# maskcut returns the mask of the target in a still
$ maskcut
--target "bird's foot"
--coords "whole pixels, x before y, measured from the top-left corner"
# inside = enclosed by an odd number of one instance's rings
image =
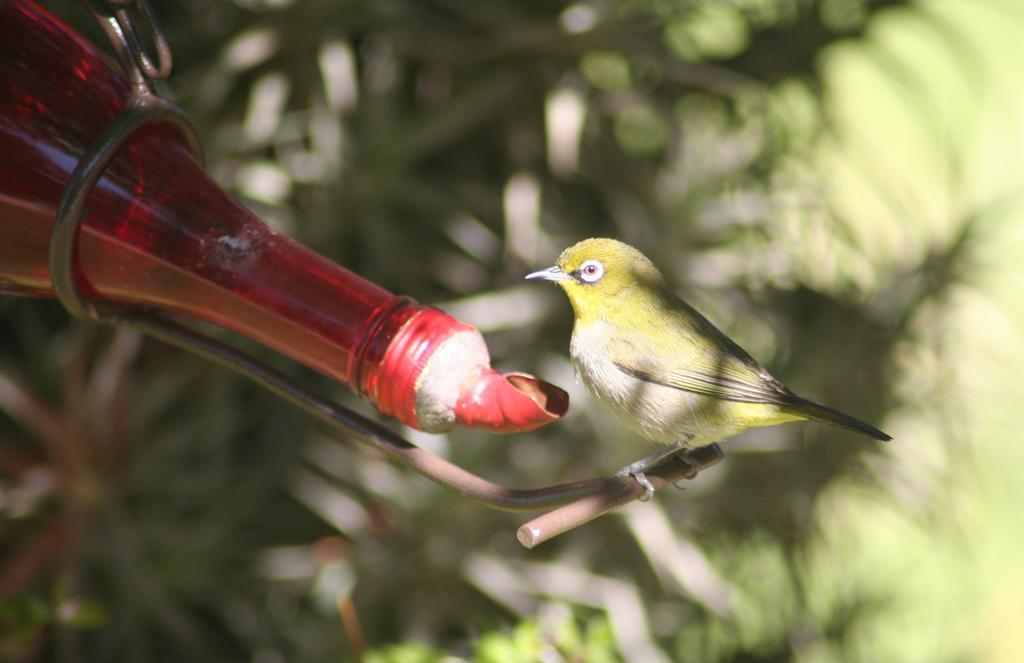
[[[692,439],[693,435],[687,435],[684,441],[660,452],[627,465],[616,473],[617,476],[632,476],[645,491],[644,495],[638,499],[642,501],[649,501],[655,492],[654,486],[647,477],[645,473],[648,469],[655,466],[666,459],[677,454],[682,460],[692,467],[696,466],[691,459],[686,456],[687,446]]]
[[[724,453],[718,443],[712,443],[707,447],[687,448],[676,452],[675,454],[678,459],[688,465],[693,470],[693,474],[684,479],[694,479],[702,469],[717,462],[724,457]],[[718,459],[705,463],[696,460],[689,454],[699,449],[705,449],[709,449],[717,455]],[[681,480],[673,484],[678,490],[685,490]]]
[[[640,497],[640,501],[646,502],[650,500],[654,494],[655,490],[654,486],[646,476],[645,471],[648,466],[644,459],[630,464],[618,471],[615,476],[631,476],[644,490],[644,495]]]
[[[688,456],[689,449],[677,452],[674,456],[683,462],[696,472],[699,468],[699,465]],[[683,482],[687,479],[681,479],[672,484],[677,490],[685,490],[686,488]]]

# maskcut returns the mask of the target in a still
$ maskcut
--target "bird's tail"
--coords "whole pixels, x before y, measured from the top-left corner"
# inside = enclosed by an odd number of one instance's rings
[[[888,441],[892,439],[889,435],[858,419],[828,407],[800,397],[793,395],[788,398],[786,403],[783,407],[786,412],[800,417],[825,423],[863,434],[881,441]]]

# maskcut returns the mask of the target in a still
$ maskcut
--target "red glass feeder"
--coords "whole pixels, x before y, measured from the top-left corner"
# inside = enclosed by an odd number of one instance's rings
[[[501,432],[534,430],[564,415],[568,405],[566,392],[526,374],[496,374],[479,331],[438,310],[394,295],[269,228],[223,190],[195,163],[176,128],[156,123],[140,129],[127,140],[86,199],[77,245],[77,278],[85,296],[94,299],[154,307],[241,333],[325,374],[343,380],[385,412],[418,429],[435,432],[459,425]],[[84,151],[123,109],[130,92],[127,82],[99,51],[42,8],[27,2],[0,2],[0,293],[54,296],[47,259],[57,205]]]

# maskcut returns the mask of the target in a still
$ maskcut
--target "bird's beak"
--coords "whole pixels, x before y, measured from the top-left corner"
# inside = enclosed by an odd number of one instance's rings
[[[572,277],[565,273],[557,266],[554,266],[547,269],[531,273],[524,277],[527,280],[534,280],[541,279],[551,281],[569,281],[573,280]]]

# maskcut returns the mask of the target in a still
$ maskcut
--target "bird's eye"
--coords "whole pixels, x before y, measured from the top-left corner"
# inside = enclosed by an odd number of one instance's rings
[[[603,277],[604,273],[603,264],[596,260],[588,260],[583,263],[579,269],[580,277],[582,280],[588,283],[595,283]]]

